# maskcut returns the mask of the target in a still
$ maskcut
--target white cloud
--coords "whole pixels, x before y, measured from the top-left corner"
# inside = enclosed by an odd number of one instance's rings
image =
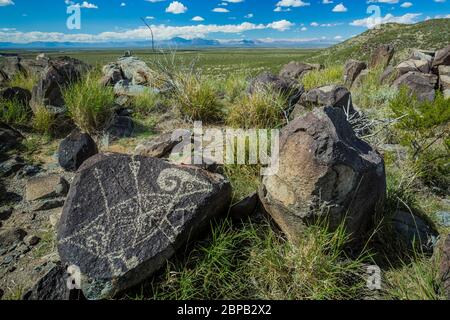
[[[14,5],[14,2],[11,0],[0,0],[0,6],[5,6]]]
[[[370,17],[362,19],[355,20],[349,24],[353,26],[372,28],[382,24],[390,23],[411,24],[417,22],[417,18],[423,14],[419,13],[410,13],[400,16],[395,16],[391,14],[387,14],[386,16],[378,18]]]
[[[191,19],[193,21],[198,21],[196,22],[200,21],[204,21],[204,18],[200,16],[196,16]]]
[[[405,2],[401,4],[401,7],[404,8],[409,8],[413,6],[414,5],[410,2]]]
[[[310,4],[311,3],[305,2],[304,2],[301,0],[281,0],[275,5],[278,7],[298,7],[309,6]]]
[[[343,12],[347,12],[348,10],[343,3],[341,3],[337,5],[333,8],[333,10],[331,11],[340,13]]]
[[[185,13],[188,9],[184,4],[178,1],[174,1],[166,8],[166,12],[169,13],[177,14],[181,14]]]
[[[211,11],[213,12],[220,13],[226,13],[230,12],[228,9],[224,8],[215,8]]]
[[[143,41],[148,40],[149,34],[147,28],[143,27],[124,31],[109,32],[105,32],[97,34],[68,34],[57,32],[42,32],[38,31],[26,32],[21,32],[16,30],[4,31],[0,31],[0,39],[5,42],[24,43],[39,41],[44,42],[80,42],[84,43],[101,42],[110,42],[128,41],[132,40],[137,41]],[[258,30],[271,29],[279,31],[284,31],[289,29],[296,24],[286,20],[282,20],[266,24],[257,24],[246,22],[239,24],[234,24],[220,25],[214,24],[206,25],[202,24],[183,26],[152,25],[156,40],[166,40],[174,37],[195,38],[203,38],[213,33],[237,34],[253,30]]]
[[[288,30],[296,24],[286,20],[281,20],[272,23],[268,25],[268,27],[279,31],[284,31]]]

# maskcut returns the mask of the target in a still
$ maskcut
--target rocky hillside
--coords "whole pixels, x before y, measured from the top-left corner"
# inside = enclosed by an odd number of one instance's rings
[[[343,62],[347,59],[351,58],[364,59],[368,57],[373,50],[381,44],[392,44],[396,49],[399,59],[403,58],[407,54],[408,48],[426,48],[430,50],[436,50],[443,47],[448,44],[450,37],[450,19],[434,19],[410,25],[392,23],[383,25],[379,28],[369,30],[344,42],[325,50],[313,60],[327,61],[332,57],[333,61]]]

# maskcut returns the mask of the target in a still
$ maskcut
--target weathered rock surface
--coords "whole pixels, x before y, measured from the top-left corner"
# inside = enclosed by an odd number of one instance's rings
[[[273,90],[281,93],[285,95],[289,98],[291,106],[293,105],[298,101],[300,97],[304,92],[304,86],[297,82],[297,81],[290,78],[279,77],[268,72],[264,72],[251,80],[248,91],[251,94],[256,91],[262,89],[269,88]]]
[[[154,75],[153,71],[149,68],[145,62],[135,57],[125,57],[118,59],[117,64],[120,69],[122,74],[123,74],[124,78],[130,80],[133,85],[150,85],[153,79],[154,79]]]
[[[177,140],[172,139],[172,133],[165,133],[147,142],[145,142],[137,146],[135,150],[135,154],[138,155],[150,157],[161,158],[168,156],[172,150],[177,144],[181,142],[181,138]]]
[[[23,300],[55,301],[74,300],[82,300],[82,293],[78,290],[71,290],[68,288],[67,281],[68,275],[65,268],[59,263],[52,268],[40,279],[37,282],[33,287],[22,296]]]
[[[135,126],[132,118],[131,117],[123,116],[115,116],[112,122],[109,126],[106,131],[110,138],[114,139],[113,140],[122,138],[126,137],[130,137],[133,135]]]
[[[31,201],[51,198],[54,197],[64,196],[67,194],[69,186],[68,182],[62,177],[56,174],[51,174],[51,175],[36,177],[28,179],[26,183],[26,200]]]
[[[118,96],[124,96],[133,97],[141,95],[150,92],[158,93],[157,89],[150,88],[146,86],[133,84],[128,80],[119,80],[114,86],[114,93]]]
[[[31,106],[35,112],[39,106],[43,106],[64,107],[64,100],[62,92],[62,89],[68,85],[80,79],[82,75],[89,70],[89,66],[83,62],[79,60],[67,57],[60,57],[50,60],[48,66],[43,73],[40,79],[33,89],[32,94]]]
[[[106,65],[102,68],[103,76],[101,80],[101,84],[105,86],[113,86],[119,81],[124,79],[124,77],[120,68],[118,64],[116,63],[111,63]]]
[[[413,49],[409,58],[409,59],[416,60],[425,60],[429,62],[431,67],[431,65],[432,63],[434,58],[435,52],[429,51],[420,50],[416,49]]]
[[[398,76],[400,76],[409,72],[414,72],[429,73],[431,70],[431,65],[429,61],[425,60],[409,60],[402,62],[396,66],[396,70],[398,74]]]
[[[18,87],[7,87],[9,88],[0,89],[0,99],[2,99],[12,101],[16,101],[22,105],[25,106],[29,106],[29,103],[31,99],[31,93],[29,90]]]
[[[258,208],[259,202],[259,198],[257,193],[255,192],[240,201],[232,206],[230,209],[229,215],[232,219],[237,220],[242,220],[247,218],[253,214],[256,210]]]
[[[361,71],[355,80],[353,84],[354,87],[361,87],[367,78],[369,74],[369,69],[366,69]]]
[[[7,77],[10,80],[17,76],[19,73],[23,73],[24,71],[23,67],[20,64],[20,57],[18,56],[12,56],[8,57],[3,57],[0,66],[0,68]]]
[[[398,76],[396,69],[392,66],[388,66],[384,71],[380,77],[380,83],[383,84],[392,84],[392,83]]]
[[[397,234],[400,238],[406,245],[406,246],[412,250],[415,246],[419,248],[425,252],[433,252],[433,248],[436,243],[438,234],[432,227],[431,225],[421,218],[408,212],[402,211],[397,211],[394,216],[392,221],[395,230]]]
[[[441,65],[444,65],[449,66],[450,64],[450,45],[438,51],[437,50],[433,63],[433,68],[438,67]]]
[[[382,66],[384,68],[388,66],[394,55],[395,51],[395,49],[393,45],[388,45],[384,44],[386,45],[381,45],[374,50],[371,56],[369,65],[371,69],[378,66]]]
[[[61,167],[68,171],[76,171],[80,167],[83,162],[94,155],[98,153],[98,149],[96,144],[94,140],[86,133],[82,133],[78,130],[74,130],[70,135],[63,140],[60,144],[58,152],[58,160]]]
[[[444,292],[446,293],[447,299],[450,299],[450,233],[445,239],[443,244],[442,246],[442,250],[440,268],[440,274],[442,281],[444,285]]]
[[[191,167],[173,165],[163,160],[148,157],[112,154],[95,156],[83,164],[72,183],[59,225],[58,238],[58,250],[63,264],[79,266],[85,280],[81,283],[84,295],[90,299],[110,297],[139,283],[153,274],[190,238],[194,237],[216,217],[227,212],[231,196],[231,185],[221,176]]]
[[[15,156],[11,158],[4,161],[0,163],[0,177],[8,177],[14,174],[18,171],[25,166],[23,159],[17,156]]]
[[[361,72],[362,71],[367,68],[367,64],[364,62],[356,60],[350,59],[352,60],[347,61],[344,67],[344,82],[347,87],[351,87],[358,76]]]
[[[0,152],[2,152],[10,149],[19,145],[24,138],[22,134],[7,124],[0,121]]]
[[[342,86],[330,85],[313,89],[302,95],[299,103],[310,109],[316,107],[329,107],[338,108],[344,110],[349,110],[350,113],[354,113],[355,111],[352,104],[351,94],[349,90]]]
[[[393,84],[394,87],[399,89],[404,86],[405,86],[410,90],[412,94],[416,95],[419,101],[433,101],[435,98],[435,90],[437,82],[437,76],[430,74],[425,74],[417,72],[408,72],[396,80]]]
[[[318,70],[322,69],[322,66],[315,64],[310,64],[299,62],[292,61],[283,67],[279,75],[280,77],[290,79],[295,79],[297,80],[301,78],[307,73],[314,70]]]
[[[371,146],[356,137],[343,112],[336,108],[329,107],[322,109],[317,109],[302,118],[298,118],[283,129],[280,141],[279,169],[276,175],[264,177],[260,195],[261,202],[281,228],[291,239],[296,239],[303,229],[304,225],[326,217],[331,230],[336,229],[345,219],[345,226],[347,231],[355,241],[363,237],[373,221],[376,210],[382,206],[386,193],[386,179],[383,159]]]

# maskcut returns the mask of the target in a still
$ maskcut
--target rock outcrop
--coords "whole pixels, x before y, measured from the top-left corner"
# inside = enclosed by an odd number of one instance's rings
[[[311,71],[323,69],[323,66],[316,64],[310,64],[299,62],[292,61],[283,67],[279,75],[280,77],[288,79],[293,79],[297,80],[300,79],[306,74]]]
[[[372,53],[369,64],[370,68],[381,66],[384,68],[388,66],[392,59],[394,55],[395,51],[395,49],[393,45],[385,44],[377,47]]]
[[[411,94],[415,95],[419,101],[434,101],[436,93],[435,93],[438,77],[432,74],[428,74],[417,72],[412,71],[405,74],[400,77],[394,81],[393,86],[398,89],[402,87],[406,87],[410,90]]]
[[[352,59],[347,61],[344,67],[344,83],[347,87],[351,87],[357,78],[363,70],[367,69],[367,64],[364,62]]]

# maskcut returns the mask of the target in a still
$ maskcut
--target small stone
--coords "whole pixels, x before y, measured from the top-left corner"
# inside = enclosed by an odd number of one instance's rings
[[[0,220],[7,220],[11,215],[13,211],[13,208],[8,206],[2,206],[4,207],[0,207]]]
[[[440,211],[435,214],[436,216],[436,218],[439,224],[445,227],[450,227],[450,212],[444,211]]]
[[[147,142],[141,144],[136,147],[135,154],[149,157],[162,158],[168,156],[172,150],[177,144],[181,142],[181,139],[175,140],[172,139],[172,133],[168,133],[159,136]]]
[[[64,178],[57,175],[48,175],[29,179],[26,184],[26,201],[32,201],[37,200],[46,199],[58,196],[64,196],[68,193],[69,186],[68,182]]]
[[[107,130],[107,132],[113,140],[122,138],[127,137],[131,137],[133,134],[135,126],[133,121],[131,117],[115,116],[114,120]]]
[[[24,242],[29,246],[34,246],[38,244],[39,243],[41,239],[37,236],[33,235],[28,235],[30,236],[25,237]]]
[[[7,255],[9,256],[4,257],[2,264],[6,265],[11,263],[13,261],[14,257],[11,255]]]
[[[1,163],[0,164],[0,177],[6,177],[10,176],[20,170],[25,164],[21,158],[17,157],[13,157]]]
[[[17,268],[15,267],[17,266],[12,266],[10,267],[6,270],[10,273],[14,272]]]
[[[80,167],[83,162],[94,155],[98,153],[98,149],[96,144],[94,140],[86,133],[82,133],[78,130],[74,130],[73,132],[62,141],[59,147],[58,154],[58,162],[62,168],[68,171],[76,171]]]

